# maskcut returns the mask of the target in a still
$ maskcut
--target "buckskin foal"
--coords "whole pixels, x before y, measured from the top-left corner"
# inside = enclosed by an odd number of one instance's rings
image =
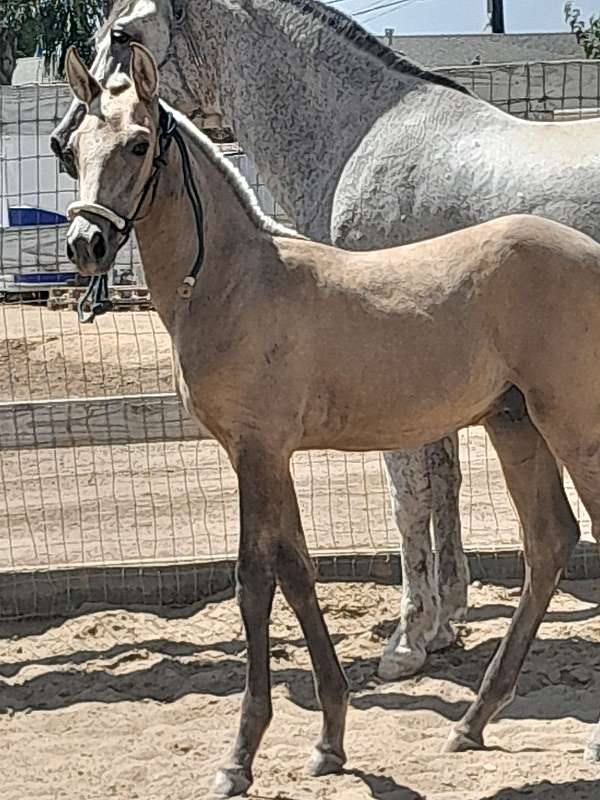
[[[315,595],[313,566],[306,547],[288,462],[297,449],[385,450],[417,446],[482,420],[494,442],[523,525],[526,572],[522,596],[509,630],[488,667],[477,698],[450,735],[450,750],[482,747],[485,723],[511,699],[519,672],[579,532],[563,489],[556,458],[566,465],[593,520],[594,535],[600,539],[600,409],[597,399],[600,393],[600,246],[583,234],[555,222],[528,216],[507,217],[422,243],[373,252],[349,252],[310,241],[264,217],[243,179],[188,120],[158,102],[156,65],[147,50],[133,44],[130,80],[121,74],[103,90],[71,50],[67,62],[70,85],[88,111],[72,142],[81,178],[81,200],[70,207],[69,253],[83,274],[97,276],[108,272],[118,248],[134,226],[154,304],[172,337],[178,361],[180,390],[186,406],[227,450],[239,480],[241,531],[237,576],[239,601],[248,644],[248,671],[239,732],[231,758],[218,773],[216,787],[221,796],[238,795],[251,785],[253,759],[271,716],[268,627],[273,596],[277,582],[300,621],[311,654],[324,725],[310,765],[314,775],[338,771],[345,762],[343,739],[348,690]]]

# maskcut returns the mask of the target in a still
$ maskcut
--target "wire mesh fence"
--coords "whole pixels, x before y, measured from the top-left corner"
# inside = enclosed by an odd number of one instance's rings
[[[235,557],[237,546],[237,502],[235,477],[223,451],[211,440],[199,440],[175,397],[170,339],[155,313],[142,303],[101,317],[94,325],[79,326],[67,284],[77,281],[63,248],[66,226],[60,217],[49,221],[39,210],[61,216],[77,192],[73,181],[60,174],[47,138],[71,100],[64,85],[0,87],[0,196],[2,200],[0,239],[0,502],[0,571],[106,566],[214,562]],[[398,552],[399,536],[391,511],[381,455],[314,451],[295,455],[293,469],[308,542],[313,553],[346,554]],[[523,116],[545,115],[579,101],[582,108],[598,105],[597,63],[555,65],[505,65],[501,67],[446,70],[500,107]],[[466,549],[496,552],[519,547],[519,522],[506,490],[496,456],[482,429],[476,428],[461,433],[462,492],[460,505]],[[144,280],[135,243],[124,251],[112,280],[123,288]],[[233,149],[229,155],[249,180],[267,213],[283,217],[248,159]],[[568,488],[587,533],[590,527],[572,489]]]
[[[600,61],[593,60],[495,64],[445,68],[439,71],[449,75],[468,88],[475,94],[512,115],[530,119],[551,120],[563,118],[561,112],[572,112],[574,116],[587,116],[600,108]]]

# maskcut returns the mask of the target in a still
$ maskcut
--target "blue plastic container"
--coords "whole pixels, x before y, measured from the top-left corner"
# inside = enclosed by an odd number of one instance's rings
[[[61,284],[76,280],[78,272],[43,272],[39,273],[22,273],[13,275],[15,283],[36,285],[41,284]]]
[[[13,206],[8,208],[9,226],[12,227],[29,226],[48,225],[59,225],[67,222],[67,218],[63,215],[59,213],[29,206]]]

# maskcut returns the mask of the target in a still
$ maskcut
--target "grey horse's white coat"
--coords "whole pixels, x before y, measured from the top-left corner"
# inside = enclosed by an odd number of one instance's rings
[[[510,212],[531,212],[571,224],[600,240],[600,152],[600,123],[592,121],[557,124],[517,121],[476,98],[446,78],[426,72],[388,49],[342,13],[310,0],[117,0],[110,20],[98,37],[98,55],[92,72],[103,81],[116,69],[128,69],[128,37],[143,43],[153,52],[160,66],[161,90],[166,99],[190,115],[229,123],[301,233],[321,241],[361,250],[421,240]],[[401,532],[404,591],[400,623],[384,654],[379,673],[391,678],[412,673],[421,667],[428,651],[453,641],[449,619],[461,617],[466,606],[468,574],[461,547],[458,499],[460,476],[455,436],[418,450],[385,455],[397,522]],[[82,113],[73,108],[55,133],[55,148],[68,155],[68,136]],[[435,562],[430,534],[430,518],[439,559]]]

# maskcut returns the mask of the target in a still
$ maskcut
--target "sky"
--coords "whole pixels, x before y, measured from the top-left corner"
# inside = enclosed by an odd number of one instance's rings
[[[404,0],[401,6],[387,10],[381,10],[358,16],[358,20],[373,32],[382,34],[387,27],[394,27],[396,35],[455,33],[483,33],[487,20],[487,0]],[[554,31],[568,31],[563,12],[564,0],[504,0],[506,33]],[[337,7],[350,13],[391,1],[386,0],[336,0]],[[600,16],[600,0],[575,0],[574,5],[580,8],[587,19],[592,13]]]

